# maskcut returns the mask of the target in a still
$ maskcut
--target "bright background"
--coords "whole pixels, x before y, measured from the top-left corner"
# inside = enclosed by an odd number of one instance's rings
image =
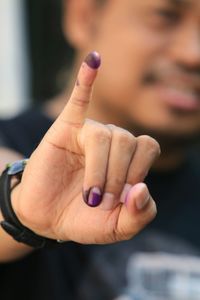
[[[72,49],[66,43],[63,37],[61,27],[61,0],[0,0],[0,118],[3,118],[12,116],[33,104],[40,103],[47,100],[52,97],[60,91],[66,83],[67,73],[71,64],[73,53]]]
[[[25,15],[23,1],[21,0],[1,0],[0,3],[0,116],[6,116],[11,115],[19,111],[24,107],[29,105],[30,99],[30,66],[26,46],[26,36]]]

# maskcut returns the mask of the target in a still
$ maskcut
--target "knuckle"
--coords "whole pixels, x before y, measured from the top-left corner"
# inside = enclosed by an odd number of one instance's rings
[[[91,142],[90,141],[94,142],[96,144],[105,144],[110,143],[110,142],[112,138],[112,134],[110,130],[104,125],[98,122],[88,119],[86,119],[82,130],[84,136],[87,144]]]
[[[90,132],[96,128],[96,125],[97,127],[99,123],[91,119],[86,118],[84,121],[84,123],[83,127],[85,131]]]
[[[87,104],[89,104],[89,100],[83,95],[82,96],[74,95],[72,99],[72,103],[77,106],[83,107],[84,106]]]
[[[106,126],[111,130],[113,131],[116,130],[117,126],[113,124],[107,124]]]
[[[161,150],[160,147],[159,143],[153,138],[147,135],[143,135],[143,136],[138,137],[138,143],[142,144],[143,146],[146,150],[147,151],[153,155],[151,156],[156,156],[160,155]]]
[[[160,145],[159,144],[155,139],[151,137],[150,140],[151,148],[153,152],[157,155],[160,155],[161,151]]]
[[[112,136],[110,131],[104,126],[96,126],[94,129],[92,134],[94,139],[98,141],[98,142],[102,144],[102,143],[106,143],[111,140]]]
[[[115,137],[121,149],[128,149],[132,150],[136,143],[136,138],[129,132],[125,130],[117,129],[113,132],[114,139]]]

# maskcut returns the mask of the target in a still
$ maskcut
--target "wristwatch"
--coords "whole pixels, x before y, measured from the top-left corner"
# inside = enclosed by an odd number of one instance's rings
[[[1,227],[10,235],[17,241],[28,245],[35,248],[41,248],[54,245],[62,241],[50,239],[42,236],[38,235],[26,227],[20,222],[15,213],[12,207],[11,200],[11,181],[14,176],[19,184],[20,180],[21,182],[22,175],[26,165],[28,162],[28,158],[23,160],[17,161],[15,163],[7,165],[0,178],[0,207],[4,220],[0,222]]]

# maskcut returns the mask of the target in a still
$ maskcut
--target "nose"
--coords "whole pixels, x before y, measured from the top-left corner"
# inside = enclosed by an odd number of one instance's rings
[[[188,25],[183,28],[182,28],[175,33],[174,34],[174,39],[170,46],[170,50],[171,58],[177,63],[184,65],[189,68],[195,68],[200,66],[200,30],[198,26],[190,26]]]

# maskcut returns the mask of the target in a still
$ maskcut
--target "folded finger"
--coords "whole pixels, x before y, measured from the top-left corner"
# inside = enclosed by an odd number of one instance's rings
[[[132,187],[127,196],[126,203],[122,205],[117,225],[116,234],[118,240],[126,240],[131,238],[146,226],[150,222],[154,219],[157,213],[156,205],[154,201],[151,196],[147,187],[144,183],[139,183]]]
[[[104,190],[105,183],[107,170],[108,160],[110,150],[111,138],[111,134],[110,130],[103,125],[93,121],[91,121],[85,125],[82,130],[82,143],[84,148],[85,162],[85,171],[83,187],[83,196],[84,200],[88,205],[93,207],[97,206],[101,203]]]
[[[158,157],[160,153],[160,147],[156,140],[148,136],[141,136],[137,138],[137,146],[131,163],[130,166],[127,177],[127,183],[131,185],[144,181],[144,180],[148,173],[150,168]]]
[[[123,188],[125,184],[127,175],[132,157],[136,147],[136,138],[129,132],[123,129],[113,125],[106,125],[111,129],[112,135],[112,140],[111,147],[109,155],[108,166],[106,181],[103,198],[100,208],[107,210],[113,209],[119,201]]]

